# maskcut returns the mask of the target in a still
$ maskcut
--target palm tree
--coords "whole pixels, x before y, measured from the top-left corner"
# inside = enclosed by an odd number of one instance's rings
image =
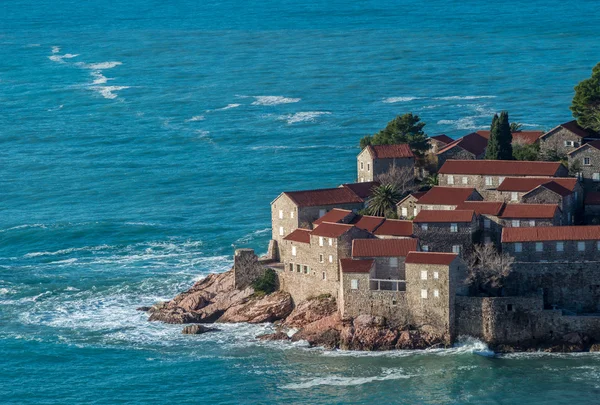
[[[513,122],[511,123],[510,124],[510,131],[514,133],[515,132],[520,132],[522,129],[522,124],[517,122]]]
[[[424,179],[424,183],[425,185],[430,187],[437,186],[438,184],[438,174],[436,173],[432,173]]]
[[[371,196],[367,201],[366,211],[369,215],[378,216],[391,216],[395,211],[396,205],[400,200],[402,196],[394,186],[390,184],[375,187]]]

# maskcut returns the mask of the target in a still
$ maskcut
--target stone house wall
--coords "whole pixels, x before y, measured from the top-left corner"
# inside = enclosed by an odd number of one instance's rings
[[[473,222],[467,223],[461,222],[457,223],[457,232],[451,232],[451,223],[427,223],[427,230],[422,230],[422,223],[414,223],[413,228],[415,237],[419,239],[421,249],[424,250],[426,245],[429,252],[453,252],[453,246],[460,245],[460,253],[462,256],[469,255],[473,248],[473,244],[478,242],[477,234],[478,229],[478,225],[474,218]]]
[[[585,205],[584,209],[585,221],[586,224],[596,224],[596,225],[600,224],[600,205]]]
[[[585,243],[585,251],[578,251],[578,245],[579,241],[558,241],[563,243],[563,251],[557,251],[557,241],[547,241],[542,242],[541,251],[536,251],[536,242],[521,242],[521,252],[516,252],[516,243],[502,243],[502,250],[514,257],[517,262],[531,262],[535,263],[546,262],[567,262],[596,261],[600,258],[600,253],[598,241],[593,240],[581,241],[581,242]]]
[[[509,228],[513,227],[513,220],[519,220],[518,227],[539,227],[560,226],[562,222],[562,215],[560,211],[561,210],[557,210],[554,215],[553,219],[527,218],[501,218],[499,223],[500,227],[504,227]]]
[[[417,206],[418,201],[414,196],[410,196],[400,203],[397,204],[397,214],[399,218],[406,219],[412,219],[417,215],[418,211]],[[406,216],[403,212],[403,208],[406,208]]]
[[[559,127],[540,138],[540,155],[544,158],[548,158],[552,151],[556,151],[559,156],[567,156],[568,153],[573,151],[578,148],[583,140],[581,137],[562,127]],[[570,141],[574,142],[574,146],[566,146],[564,141]]]
[[[492,243],[496,245],[500,247],[501,235],[503,227],[500,218],[496,216],[492,215],[482,214],[477,217],[477,225],[480,232],[480,243]]]
[[[588,146],[572,152],[568,157],[569,167],[574,167],[575,163],[577,163],[579,167],[579,177],[584,189],[587,191],[600,191],[600,151],[594,147]],[[584,164],[585,157],[589,159],[590,163],[588,166]],[[594,180],[594,174],[598,174],[598,180]]]
[[[357,182],[365,182],[376,181],[378,176],[389,171],[394,164],[397,168],[405,167],[411,168],[414,172],[415,161],[414,158],[378,159],[374,159],[366,147],[357,157]]]
[[[483,158],[484,154],[479,155],[477,156],[472,153],[467,151],[459,146],[457,146],[446,151],[442,153],[438,153],[437,156],[438,165],[438,169],[448,160],[474,160]]]
[[[539,187],[522,196],[521,203],[532,204],[557,204],[561,210],[562,214],[562,225],[572,225],[581,211],[583,194],[580,190],[563,197],[543,187]]]
[[[237,289],[243,289],[247,287],[264,274],[265,268],[258,259],[253,249],[239,249],[235,250],[233,271],[234,279],[234,287]]]

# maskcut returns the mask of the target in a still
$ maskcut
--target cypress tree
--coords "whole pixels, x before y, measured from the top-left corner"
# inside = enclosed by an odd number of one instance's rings
[[[497,114],[495,114],[492,120],[490,134],[486,151],[485,159],[490,160],[498,160],[499,147],[498,120],[499,119]]]
[[[513,160],[512,137],[511,128],[510,128],[508,112],[502,111],[497,122],[498,128],[498,160]]]

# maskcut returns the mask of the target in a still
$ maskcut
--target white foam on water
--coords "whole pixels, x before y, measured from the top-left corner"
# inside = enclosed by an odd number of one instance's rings
[[[281,386],[279,388],[293,390],[310,389],[319,386],[338,386],[343,387],[363,385],[374,382],[408,379],[415,376],[406,374],[402,368],[395,368],[393,369],[384,369],[381,375],[365,377],[351,377],[334,375],[322,376],[305,380],[305,381],[298,383],[294,383]]]
[[[479,129],[480,127],[475,122],[475,117],[466,117],[455,120],[440,120],[436,123],[439,125],[449,125],[456,129],[461,130],[466,130]]]
[[[193,117],[184,121],[189,122],[201,121],[205,120],[205,117],[202,115],[198,115]]]
[[[60,63],[65,63],[64,60],[65,59],[70,59],[79,56],[79,54],[66,54],[62,55],[54,54],[48,57],[52,61]]]
[[[470,100],[483,99],[487,99],[496,98],[496,96],[486,95],[482,96],[452,96],[438,97],[434,97],[434,99],[439,100]]]
[[[265,235],[267,235],[271,230],[271,228],[265,228],[263,229],[254,231],[242,237],[237,239],[234,243],[236,246],[239,245],[246,244],[250,242],[258,237]]]
[[[299,98],[291,98],[280,96],[253,96],[256,100],[251,104],[254,105],[269,106],[273,106],[283,104],[296,103],[302,100]]]
[[[260,146],[256,146],[250,147],[250,150],[295,150],[318,149],[356,149],[355,147],[351,146],[326,145],[315,145],[297,146],[275,145],[262,145]]]
[[[70,258],[72,259],[68,259],[56,261],[48,263],[48,264],[57,265],[65,265],[72,264],[78,261],[78,259],[74,258]]]
[[[115,92],[130,88],[129,86],[92,86],[91,88],[93,89],[103,96],[104,98],[109,99],[114,99],[118,97],[118,96]]]
[[[102,70],[111,69],[118,66],[122,65],[122,62],[116,61],[105,61],[107,62],[93,63],[89,64],[85,63],[78,63],[77,65],[84,68],[94,70]]]
[[[420,99],[420,97],[387,97],[389,98],[385,98],[381,101],[384,103],[393,104],[391,103],[407,102],[415,100]]]
[[[57,46],[53,46],[51,52],[54,54],[59,53],[61,49],[61,48]]]
[[[241,104],[231,103],[233,104],[228,104],[228,105],[222,108],[218,109],[219,110],[226,110],[236,108],[241,106]]]
[[[42,45],[38,43],[33,43],[31,44],[27,44],[26,47],[29,48],[35,47],[39,47]]]
[[[442,106],[438,104],[436,105],[430,105],[424,106],[421,108],[426,109],[433,109],[441,107]]]
[[[108,78],[105,76],[99,71],[94,71],[89,74],[93,77],[94,77],[94,81],[91,83],[94,85],[104,84],[107,83],[108,80],[113,80],[112,78]]]
[[[105,245],[100,245],[96,246],[86,246],[82,247],[61,249],[61,250],[50,252],[51,251],[37,252],[26,253],[23,257],[27,258],[43,256],[47,256],[64,255],[69,254],[75,252],[87,251],[94,252],[102,250],[111,249],[115,246]]]
[[[279,117],[280,120],[285,120],[288,124],[292,124],[302,122],[313,122],[319,117],[325,115],[330,115],[330,112],[314,111],[307,112],[299,112],[292,114],[284,115]]]

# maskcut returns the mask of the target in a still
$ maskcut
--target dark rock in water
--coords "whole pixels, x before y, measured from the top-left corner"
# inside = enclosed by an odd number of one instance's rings
[[[153,308],[150,306],[144,306],[136,308],[136,311],[140,311],[147,312],[151,310]]]
[[[286,333],[282,332],[275,332],[277,333],[266,334],[258,336],[257,335],[257,339],[265,341],[273,341],[286,340],[290,340],[289,336]]]
[[[218,331],[218,329],[216,328],[210,328],[203,325],[197,324],[193,324],[195,325],[189,325],[183,328],[182,333],[183,334],[202,334],[204,333]]]

